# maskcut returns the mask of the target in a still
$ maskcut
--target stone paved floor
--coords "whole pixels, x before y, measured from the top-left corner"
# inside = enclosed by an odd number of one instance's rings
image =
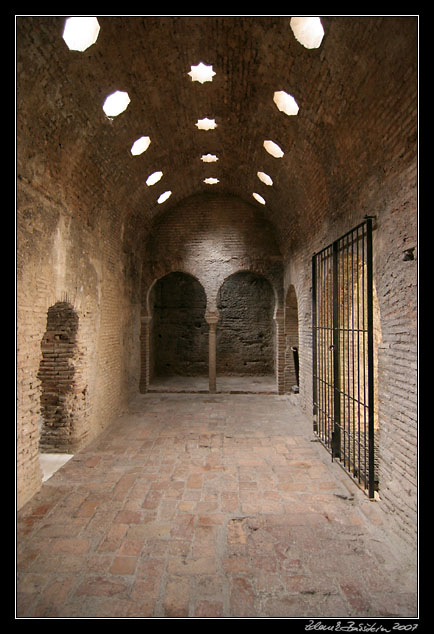
[[[93,443],[70,459],[17,515],[17,618],[344,618],[417,617],[415,562],[404,557],[389,535],[377,502],[370,502],[311,435],[310,424],[295,405],[297,396],[222,394],[140,394],[131,404],[128,412]]]

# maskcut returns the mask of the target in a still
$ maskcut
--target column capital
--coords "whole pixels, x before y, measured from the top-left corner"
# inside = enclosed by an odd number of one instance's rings
[[[218,311],[210,311],[205,313],[205,319],[210,326],[213,325],[217,324],[219,320],[219,315]]]
[[[140,318],[142,324],[148,324],[151,322],[152,318],[152,316],[150,315],[142,315]]]

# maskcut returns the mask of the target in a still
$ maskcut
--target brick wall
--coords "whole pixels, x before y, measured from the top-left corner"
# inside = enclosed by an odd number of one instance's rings
[[[217,303],[220,319],[217,329],[217,374],[230,374],[265,375],[274,373],[275,365],[275,336],[273,319],[275,307],[275,300],[272,287],[266,279],[255,274],[245,272],[236,274],[228,278],[219,290]]]
[[[417,454],[418,450],[417,361],[417,205],[415,182],[415,164],[409,164],[401,173],[399,184],[393,179],[383,181],[381,189],[367,191],[360,185],[367,195],[360,206],[365,210],[368,205],[376,217],[373,234],[375,312],[374,316],[376,377],[377,451],[376,461],[379,478],[379,504],[389,515],[390,524],[398,535],[415,548],[417,537]],[[298,304],[300,368],[300,404],[308,417],[312,419],[312,397],[311,254],[326,246],[364,219],[349,213],[349,220],[339,218],[331,229],[324,229],[321,236],[313,237],[303,248],[295,249],[285,267],[285,288],[294,285]],[[407,249],[411,249],[413,259],[409,259]]]
[[[204,194],[191,197],[158,218],[152,231],[143,254],[144,258],[142,281],[142,370],[141,390],[145,391],[152,367],[148,369],[149,357],[153,355],[149,347],[153,345],[152,328],[147,318],[152,316],[153,301],[149,297],[155,286],[155,281],[174,271],[187,273],[199,281],[206,294],[206,311],[214,312],[222,307],[222,331],[217,324],[217,359],[219,371],[234,372],[235,368],[252,371],[255,365],[259,372],[273,372],[278,364],[275,348],[270,361],[270,348],[276,347],[276,335],[273,320],[274,312],[282,307],[282,262],[273,227],[257,207],[232,196]],[[268,327],[263,329],[263,344],[254,344],[253,356],[247,365],[241,359],[246,352],[245,339],[253,339],[248,333],[249,324],[258,333],[257,326],[247,314],[247,304],[244,309],[243,323],[247,328],[245,338],[238,336],[231,366],[227,366],[227,355],[223,352],[227,346],[228,324],[230,320],[225,318],[221,294],[225,284],[234,285],[231,276],[240,272],[255,272],[253,288],[258,284],[264,284]],[[249,292],[252,311],[258,294],[256,289],[255,301]],[[261,347],[268,351],[259,358],[257,354]],[[277,381],[284,369],[277,366]],[[238,300],[234,295],[232,303],[232,311]],[[284,387],[280,381],[280,391]]]
[[[41,342],[46,331],[48,309],[63,300],[72,306],[78,318],[76,346],[81,358],[79,376],[86,393],[85,419],[88,439],[106,427],[137,387],[145,331],[149,317],[148,294],[156,280],[176,269],[199,278],[207,296],[207,310],[215,311],[219,288],[227,278],[238,271],[253,271],[266,277],[274,288],[277,309],[275,327],[281,350],[285,343],[284,299],[292,284],[297,302],[301,405],[311,417],[312,388],[311,327],[311,255],[359,223],[365,214],[374,215],[374,280],[378,301],[381,338],[378,348],[378,396],[380,503],[388,512],[397,531],[414,544],[416,504],[417,378],[417,248],[411,260],[405,252],[417,245],[416,171],[418,26],[416,17],[324,17],[325,39],[320,49],[308,52],[292,38],[287,16],[196,18],[101,18],[102,29],[97,44],[83,54],[69,51],[62,40],[63,16],[18,17],[17,32],[18,167],[17,296],[18,498],[21,505],[41,484],[38,464]],[[227,195],[191,194],[205,188],[201,152],[215,151],[220,157],[216,172]],[[100,106],[112,89],[129,89],[133,98],[127,112],[116,120],[106,119]],[[218,74],[210,85],[194,85],[185,74],[200,52],[208,54]],[[173,190],[172,209],[166,215],[156,203],[156,191],[143,183],[153,168],[164,170],[164,188]],[[273,91],[285,86],[293,91],[301,110],[298,117],[285,117],[272,104]],[[205,138],[193,122],[206,111],[217,113],[218,129]],[[142,157],[130,157],[131,143],[144,132],[152,137],[152,146]],[[262,142],[270,136],[282,145],[286,155],[281,161],[264,155]],[[267,170],[275,181],[272,189],[257,183],[256,170]],[[267,198],[266,208],[245,202],[256,188]],[[286,356],[281,354],[276,359],[281,386]],[[148,371],[142,359],[142,379]]]
[[[17,259],[17,500],[20,507],[40,488],[39,445],[43,414],[41,408],[42,378],[40,372],[43,355],[49,309],[60,302],[67,302],[74,312],[77,320],[73,357],[74,377],[67,408],[73,419],[74,441],[70,447],[75,450],[88,442],[110,423],[138,387],[139,353],[137,343],[139,332],[139,318],[138,273],[134,276],[133,258],[122,253],[117,232],[96,235],[93,230],[83,231],[65,207],[50,195],[47,185],[44,193],[28,183],[22,182],[18,186],[17,237],[19,248]]]
[[[260,209],[256,206],[229,195],[209,195],[203,194],[191,197],[175,208],[157,218],[155,226],[151,233],[144,251],[143,282],[144,294],[143,301],[146,312],[146,295],[155,280],[172,271],[181,271],[191,274],[199,280],[205,291],[207,298],[207,310],[215,310],[219,289],[229,276],[239,271],[252,271],[266,277],[273,287],[277,304],[282,305],[282,261],[273,226],[266,219]]]

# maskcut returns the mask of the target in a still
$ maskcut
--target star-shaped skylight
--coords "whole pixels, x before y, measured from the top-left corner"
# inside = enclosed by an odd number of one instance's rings
[[[218,157],[215,155],[211,154],[201,155],[201,160],[204,162],[209,163],[218,161]]]
[[[187,74],[191,77],[192,81],[197,81],[203,84],[203,83],[212,81],[213,76],[216,74],[213,70],[212,66],[207,66],[201,62],[195,66],[191,66],[191,71]]]
[[[104,103],[103,108],[105,114],[109,117],[113,117],[117,116],[124,111],[129,106],[130,100],[128,93],[121,91],[116,91],[107,97]]]
[[[321,44],[324,34],[324,30],[321,21],[319,17],[311,17],[313,16],[304,17],[298,16],[300,17],[292,17],[290,21],[290,25],[296,39],[306,48],[311,49],[318,48]]]
[[[219,179],[211,177],[207,178],[205,178],[203,182],[210,185],[215,184],[219,182]]]
[[[163,171],[157,171],[148,176],[146,183],[149,187],[155,184],[161,179],[163,175]]]
[[[273,100],[279,110],[290,116],[291,115],[297,115],[299,108],[293,96],[283,91],[276,91],[273,96]]]
[[[269,186],[273,185],[273,182],[270,176],[263,172],[259,171],[257,173],[258,178],[265,184]]]
[[[252,195],[260,204],[265,205],[266,203],[265,199],[262,196],[255,192]]]
[[[215,129],[217,126],[214,119],[211,119],[205,118],[203,119],[199,119],[195,125],[201,130],[208,130]]]
[[[145,151],[146,151],[149,146],[151,141],[149,137],[147,136],[142,136],[134,142],[133,146],[131,148],[131,154],[136,156],[141,154]]]
[[[96,17],[77,16],[66,19],[63,35],[63,37],[69,49],[82,52],[84,51],[96,42],[100,29],[98,21]]]
[[[266,140],[263,144],[266,151],[274,157],[276,158],[280,158],[284,156],[284,153],[278,145],[274,142],[270,140]]]
[[[157,201],[158,204],[162,204],[163,203],[171,196],[172,192],[169,190],[160,195]]]

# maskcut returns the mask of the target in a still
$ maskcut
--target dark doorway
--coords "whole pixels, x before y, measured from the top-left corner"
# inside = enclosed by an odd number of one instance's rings
[[[217,327],[217,375],[238,375],[261,376],[274,374],[275,360],[274,323],[273,319],[275,298],[272,286],[263,276],[250,272],[238,272],[229,277],[220,288],[217,301],[217,306],[220,318]]]
[[[206,296],[203,287],[193,276],[180,272],[173,272],[159,279],[155,284],[150,295],[150,306],[152,314],[150,341],[150,380],[157,377],[186,376],[208,376],[208,326],[205,320]]]

